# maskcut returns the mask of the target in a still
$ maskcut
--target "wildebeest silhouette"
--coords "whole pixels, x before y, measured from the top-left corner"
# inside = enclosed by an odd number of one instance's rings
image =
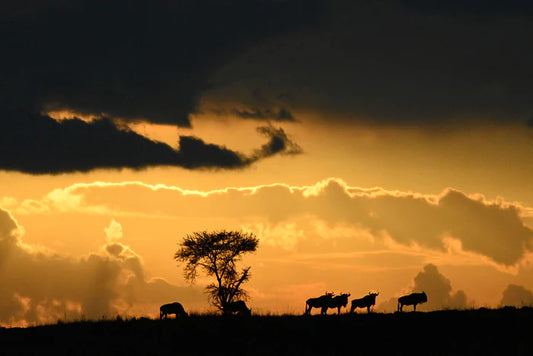
[[[174,302],[174,303],[165,304],[160,307],[160,320],[164,318],[168,318],[169,313],[170,314],[175,314],[175,317],[183,317],[188,316],[187,312],[184,309],[182,305],[178,302]]]
[[[354,312],[356,308],[367,308],[367,312],[370,313],[370,311],[371,307],[375,305],[375,300],[379,293],[373,293],[369,292],[369,294],[362,298],[358,299],[353,299],[351,302],[350,314]]]
[[[326,292],[325,294],[319,297],[313,298],[309,298],[306,302],[305,316],[306,315],[310,315],[312,308],[320,308],[321,310],[321,314],[325,314],[327,311],[327,305],[328,307],[330,301],[332,300],[334,293],[330,292]],[[325,311],[324,307],[326,307]]]
[[[327,309],[330,308],[337,308],[338,310],[338,314],[340,314],[340,311],[341,307],[346,307],[346,306],[348,302],[348,297],[351,295],[348,293],[341,293],[341,294],[332,298],[326,305],[322,307],[322,314],[327,314]]]
[[[418,304],[427,302],[427,296],[425,292],[421,292],[423,293],[414,293],[407,295],[398,298],[398,311],[401,312],[403,308],[404,305],[413,305],[414,307],[414,311],[416,311],[416,305]]]
[[[341,314],[341,309],[342,307],[346,307],[346,304],[348,304],[348,298],[350,295],[350,293],[341,293],[341,294],[334,297],[329,301],[328,305],[322,308],[322,309],[326,309],[324,313],[325,314],[329,313],[328,312],[328,308],[333,308],[331,309],[337,308],[337,314]]]
[[[245,315],[251,315],[251,309],[249,309],[246,305],[244,301],[240,300],[239,301],[235,301],[228,303],[224,306],[224,314],[228,314],[230,315],[234,314]]]

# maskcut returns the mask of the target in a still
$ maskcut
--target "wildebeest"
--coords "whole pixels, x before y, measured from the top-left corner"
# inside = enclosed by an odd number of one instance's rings
[[[352,300],[351,303],[350,313],[353,313],[356,308],[367,308],[367,312],[370,313],[370,309],[374,304],[375,306],[375,300],[379,293],[373,293],[369,292],[369,294],[362,298]]]
[[[414,311],[416,311],[416,305],[418,304],[427,302],[427,296],[425,292],[421,292],[423,293],[414,293],[407,295],[398,298],[398,311],[401,312],[403,308],[404,305],[413,305],[414,307]]]
[[[341,307],[346,307],[346,306],[348,302],[348,297],[351,295],[348,293],[341,293],[343,294],[334,297],[324,306],[322,308],[322,314],[327,314],[327,309],[330,308],[337,308],[338,310],[338,314],[340,314],[340,311]]]
[[[224,314],[230,314],[251,315],[251,309],[249,309],[246,305],[244,301],[240,300],[239,301],[235,301],[225,304],[224,309]]]
[[[306,301],[306,305],[305,314],[308,315],[311,313],[312,308],[320,308],[321,310],[321,314],[325,314],[327,311],[327,307],[332,299],[334,294],[335,293],[327,292],[325,294],[319,297],[315,298],[310,298]],[[326,307],[325,311],[324,307]]]
[[[187,312],[184,309],[182,305],[178,302],[173,302],[175,303],[165,304],[160,307],[160,319],[167,318],[169,314],[175,314],[175,318],[180,317],[188,316]]]

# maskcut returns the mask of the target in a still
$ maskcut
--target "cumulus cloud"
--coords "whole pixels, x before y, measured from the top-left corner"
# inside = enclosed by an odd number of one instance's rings
[[[465,292],[461,290],[456,291],[452,294],[452,286],[450,280],[438,271],[437,265],[429,264],[424,266],[424,270],[415,276],[414,281],[413,292],[417,292],[419,293],[423,291],[428,295],[428,301],[420,309],[435,310],[446,308],[453,309],[463,309],[467,306],[467,301]]]
[[[402,292],[398,293],[397,297],[391,298],[379,303],[376,307],[377,311],[392,312],[397,311],[398,297],[412,293],[418,293],[425,292],[428,299],[426,303],[417,305],[417,310],[426,311],[449,309],[463,309],[467,307],[467,298],[466,293],[462,290],[453,291],[451,281],[441,273],[439,272],[437,267],[433,264],[427,264],[414,278],[411,286],[405,288]],[[411,310],[412,306],[408,306],[406,310]]]
[[[500,304],[504,306],[510,306],[521,307],[526,306],[533,307],[533,292],[529,290],[522,286],[513,284],[509,284],[503,292],[502,300]]]
[[[349,186],[340,179],[328,179],[311,186],[292,186],[281,184],[244,188],[227,188],[208,192],[190,191],[177,187],[161,185],[150,185],[137,182],[79,184],[52,192],[40,202],[48,209],[62,211],[65,206],[68,210],[123,214],[152,214],[156,211],[163,216],[174,216],[182,218],[205,217],[231,218],[250,226],[263,226],[263,231],[269,231],[270,240],[274,231],[285,231],[289,225],[290,230],[296,232],[304,229],[302,238],[298,238],[296,242],[281,238],[275,241],[285,241],[287,247],[296,248],[303,246],[309,235],[320,235],[320,226],[311,222],[321,221],[331,228],[342,227],[347,231],[357,231],[350,236],[363,236],[370,241],[390,242],[413,250],[421,248],[448,254],[462,255],[466,258],[484,258],[495,265],[512,266],[521,262],[527,252],[532,250],[533,231],[525,225],[521,215],[525,207],[500,200],[490,201],[479,195],[470,195],[449,188],[437,195],[390,191],[380,188],[367,189]],[[130,200],[131,195],[138,197],[134,201]],[[21,202],[21,214],[25,211]]]
[[[82,258],[77,258],[40,251],[22,242],[20,227],[7,211],[0,210],[0,295],[0,325],[26,325],[34,323],[55,322],[59,319],[78,319],[84,317],[90,319],[113,316],[117,314],[133,314],[156,315],[160,304],[173,300],[180,300],[189,308],[206,302],[205,298],[197,288],[175,286],[161,279],[153,279],[147,280],[142,259],[127,246],[120,242],[121,236],[121,228],[119,223],[113,220],[106,229],[108,239],[102,249],[104,253],[94,253]]]

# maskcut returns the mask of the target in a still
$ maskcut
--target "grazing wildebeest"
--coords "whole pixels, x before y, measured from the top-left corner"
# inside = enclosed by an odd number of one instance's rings
[[[326,292],[325,294],[319,297],[315,298],[309,298],[306,302],[306,306],[305,313],[306,315],[310,315],[312,308],[320,308],[321,310],[321,314],[325,314],[327,311],[327,306],[332,299],[334,294],[329,292]],[[325,305],[326,306],[326,310],[324,310]]]
[[[414,307],[414,311],[416,311],[416,305],[418,304],[427,302],[427,296],[424,291],[421,293],[414,293],[407,295],[398,298],[398,311],[401,312],[403,308],[404,305],[413,305]]]
[[[165,304],[160,307],[160,319],[167,318],[169,314],[175,314],[176,319],[178,317],[188,316],[183,307],[179,302],[173,302],[175,303]]]
[[[228,303],[224,306],[224,314],[228,314],[251,315],[251,309],[249,309],[246,305],[244,301],[240,300],[239,301],[235,301]]]
[[[369,292],[369,294],[363,298],[357,299],[352,300],[351,305],[350,313],[353,313],[356,308],[367,308],[367,312],[370,313],[370,308],[375,305],[375,300],[379,293],[373,293]]]
[[[348,293],[341,293],[343,294],[334,297],[324,306],[322,308],[322,314],[327,314],[327,309],[330,308],[337,308],[338,310],[338,314],[340,314],[340,311],[341,307],[346,307],[346,306],[348,302],[348,297],[351,295]]]

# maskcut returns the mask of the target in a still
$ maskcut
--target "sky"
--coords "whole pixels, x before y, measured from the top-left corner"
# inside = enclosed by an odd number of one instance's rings
[[[184,236],[195,231],[236,230],[254,233],[260,240],[257,252],[242,257],[241,266],[251,266],[251,279],[245,286],[253,313],[303,314],[306,299],[328,292],[351,294],[350,300],[378,291],[375,311],[394,312],[399,295],[425,291],[429,300],[419,310],[533,305],[533,142],[532,65],[533,5],[527,1],[448,1],[437,5],[426,1],[216,0],[144,1],[3,1],[0,7],[2,55],[0,62],[0,325],[21,326],[84,318],[95,319],[119,315],[157,317],[159,305],[179,300],[188,312],[212,311],[204,291],[208,277],[189,285],[173,256]]]

